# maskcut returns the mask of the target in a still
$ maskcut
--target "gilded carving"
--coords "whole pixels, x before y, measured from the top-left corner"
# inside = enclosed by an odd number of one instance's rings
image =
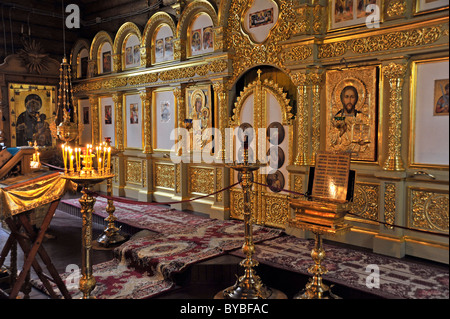
[[[353,202],[351,206],[351,213],[355,214],[363,218],[372,220],[377,221],[379,214],[378,209],[379,189],[379,185],[361,183],[357,183],[355,186]]]
[[[386,183],[385,187],[384,206],[384,218],[385,222],[390,225],[386,225],[387,228],[391,229],[395,228],[391,225],[395,224],[396,198],[396,189],[395,184],[391,183]]]
[[[99,107],[98,98],[95,96],[89,96],[89,101],[91,110],[92,122],[92,140],[93,144],[97,144],[98,143],[100,138],[99,127]]]
[[[307,82],[311,84],[312,88],[312,133],[311,138],[312,146],[311,153],[312,151],[311,158],[311,164],[314,165],[315,161],[315,154],[319,151],[320,145],[320,86],[322,82],[322,73],[311,73],[306,75]]]
[[[410,222],[412,227],[427,230],[435,230],[449,233],[449,195],[445,193],[440,193],[430,190],[431,191],[423,190],[411,189],[411,204],[412,208],[411,211]]]
[[[386,10],[388,16],[391,17],[403,15],[406,11],[407,7],[406,1],[402,0],[393,0],[395,1],[390,1],[387,8],[387,12]]]
[[[401,63],[394,63],[392,62],[383,67],[383,74],[388,78],[390,87],[389,119],[388,138],[388,156],[384,164],[383,169],[388,170],[398,170],[396,171],[404,170],[403,163],[401,156],[401,132],[402,102],[403,83],[407,68],[407,64]]]
[[[247,69],[258,64],[272,64],[284,69],[284,63],[281,52],[282,49],[281,42],[289,39],[296,30],[296,26],[297,16],[295,11],[292,7],[292,1],[282,0],[278,1],[280,12],[277,23],[277,27],[271,30],[268,38],[263,43],[254,43],[247,35],[242,33],[241,26],[241,19],[248,6],[250,0],[245,0],[241,1],[233,1],[229,10],[229,15],[227,28],[226,49],[236,52],[231,58],[232,62],[233,75],[229,81],[229,88],[234,83],[235,79]]]
[[[144,132],[144,146],[143,153],[148,154],[153,152],[152,145],[152,135],[151,122],[152,124],[151,115],[151,105],[152,105],[151,101],[152,93],[145,90],[139,92],[141,98],[143,111],[144,121],[143,120]]]
[[[143,182],[142,175],[143,170],[142,163],[141,161],[131,160],[126,160],[126,170],[125,179],[127,183],[139,184],[140,186]]]
[[[404,48],[420,46],[434,43],[447,34],[448,30],[442,25],[437,26],[426,27],[403,31],[398,31],[390,33],[355,39],[319,45],[318,54],[318,58],[328,58],[342,56],[349,50],[355,53],[362,54],[383,51],[387,51]]]
[[[303,176],[301,175],[294,175],[294,192],[296,192],[300,194],[303,194]],[[294,197],[297,197],[301,195],[299,195],[294,195]]]
[[[189,192],[192,193],[192,192],[206,194],[210,194],[214,192],[214,184],[215,186],[214,177],[214,169],[210,168],[189,167],[189,174],[190,178],[189,183]]]
[[[290,208],[289,201],[289,197],[285,195],[274,194],[270,194],[266,193],[263,197],[263,205],[265,209],[264,224],[270,226],[278,227],[283,228],[287,222],[289,217]]]
[[[306,45],[302,45],[298,46],[295,46],[280,54],[285,63],[287,62],[294,61],[300,61],[305,60],[310,57],[312,56],[312,49],[310,46]]]
[[[154,181],[155,185],[153,186],[163,187],[173,189],[175,188],[175,174],[174,169],[175,169],[174,165],[170,164],[167,164],[155,163],[154,168],[154,175],[155,177]]]
[[[112,97],[115,107],[115,124],[116,140],[117,150],[119,151],[123,151],[124,149],[124,145],[123,140],[124,142],[123,123],[123,94],[121,93],[115,93]]]

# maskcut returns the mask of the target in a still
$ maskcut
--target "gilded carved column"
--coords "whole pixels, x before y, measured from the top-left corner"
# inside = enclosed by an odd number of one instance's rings
[[[119,53],[113,55],[113,72],[120,72],[122,68],[121,54]]]
[[[306,75],[302,73],[298,72],[293,75],[292,79],[294,83],[297,87],[297,107],[296,122],[297,137],[297,151],[295,160],[293,165],[302,166],[308,165],[309,160],[309,119],[308,96],[307,86],[306,79]]]
[[[139,92],[142,104],[143,112],[143,120],[144,138],[144,142],[143,153],[148,154],[153,153],[152,142],[152,111],[151,113],[152,107],[152,94],[151,90],[145,89]]]
[[[114,93],[112,97],[115,107],[115,121],[116,143],[116,147],[118,151],[124,151],[124,144],[123,123],[123,94],[119,92],[118,93]]]
[[[99,104],[98,97],[94,95],[90,95],[89,98],[90,107],[91,111],[92,123],[92,144],[98,144],[98,143],[100,139],[100,133],[99,126],[100,128],[99,109]]]
[[[180,87],[175,87],[173,91],[175,99],[175,104],[177,112],[177,117],[178,121],[177,123],[177,127],[184,127],[184,121],[186,118],[185,102],[184,93],[184,89]]]
[[[141,47],[140,48],[140,63],[141,67],[146,67],[150,65],[147,65],[148,58],[150,57],[150,51],[145,45]]]
[[[217,119],[218,123],[217,124],[221,134],[221,148],[217,152],[217,159],[223,160],[226,158],[225,141],[226,136],[225,134],[225,130],[228,126],[228,96],[225,84],[224,82],[214,82],[213,87],[215,94],[216,101],[215,105],[217,105],[216,114],[218,114]]]
[[[399,171],[405,170],[401,156],[401,138],[402,124],[401,120],[402,114],[402,98],[404,79],[407,69],[407,63],[396,63],[392,62],[383,67],[383,73],[389,81],[390,89],[389,115],[388,134],[387,138],[388,144],[388,155],[383,167],[384,170]]]
[[[320,148],[320,102],[320,86],[322,82],[322,73],[310,73],[306,75],[307,81],[311,86],[311,118],[312,122],[311,127],[311,156],[310,165],[315,165],[315,157]]]

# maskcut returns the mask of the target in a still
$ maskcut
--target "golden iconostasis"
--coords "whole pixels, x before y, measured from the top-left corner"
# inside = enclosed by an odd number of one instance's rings
[[[109,136],[120,154],[114,158],[117,176],[114,181],[114,193],[143,200],[165,201],[211,194],[233,183],[238,176],[213,161],[188,162],[174,161],[170,154],[178,154],[177,138],[170,135],[175,128],[188,128],[199,140],[204,130],[216,128],[223,134],[217,138],[208,152],[215,159],[224,160],[230,155],[236,160],[239,155],[239,138],[234,136],[231,151],[226,149],[225,129],[243,126],[255,128],[255,145],[265,146],[265,152],[255,154],[270,163],[270,157],[276,153],[277,163],[273,172],[255,175],[259,184],[282,185],[284,189],[300,193],[306,190],[309,167],[314,165],[316,152],[321,151],[351,152],[351,164],[357,175],[351,221],[355,226],[350,234],[335,240],[369,246],[378,252],[400,256],[408,251],[420,256],[431,255],[442,261],[441,249],[448,247],[448,243],[433,235],[418,238],[416,232],[379,225],[379,220],[426,231],[448,233],[448,188],[448,108],[442,107],[448,99],[448,2],[404,1],[323,1],[251,0],[245,1],[192,1],[152,15],[144,27],[126,21],[113,35],[100,30],[92,40],[79,40],[72,50],[71,60],[75,71],[74,90],[85,127],[81,141],[93,139],[100,142]],[[287,202],[291,196],[275,187],[257,186],[254,191],[255,222],[298,232],[286,226],[292,212]],[[219,218],[241,218],[242,194],[238,188],[177,207],[200,211]],[[273,144],[268,127],[279,127],[284,137]],[[209,145],[208,140],[188,149],[189,158]],[[276,152],[269,151],[275,145]]]

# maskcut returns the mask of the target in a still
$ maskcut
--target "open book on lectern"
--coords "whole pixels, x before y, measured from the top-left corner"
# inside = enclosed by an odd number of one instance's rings
[[[309,200],[327,202],[341,203],[352,202],[355,182],[355,171],[350,169],[350,153],[340,153],[321,151],[316,154],[315,166],[311,166],[309,171],[307,192],[305,194]]]

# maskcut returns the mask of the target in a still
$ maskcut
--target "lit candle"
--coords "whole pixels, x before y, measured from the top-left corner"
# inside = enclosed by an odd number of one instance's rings
[[[98,170],[100,174],[101,168],[101,162],[102,160],[100,156],[98,159]]]
[[[108,151],[108,170],[112,169],[111,168],[111,149],[109,146]]]
[[[73,162],[74,156],[72,154],[72,150],[70,153],[70,171],[73,171]]]
[[[106,158],[106,147],[104,147],[103,150],[103,163],[102,161],[103,165],[103,168],[105,168]]]
[[[66,149],[63,143],[61,146],[62,147],[62,151],[64,164],[64,169],[67,170],[67,158]]]

